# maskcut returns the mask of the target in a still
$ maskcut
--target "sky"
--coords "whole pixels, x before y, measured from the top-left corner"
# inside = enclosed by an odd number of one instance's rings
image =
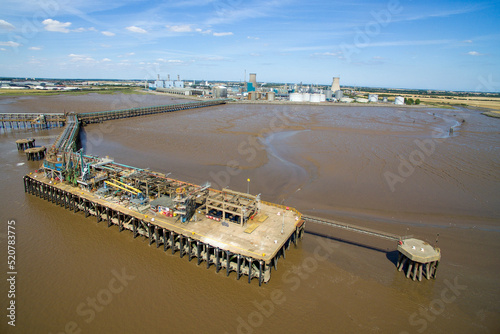
[[[19,77],[123,79],[153,80],[159,74],[162,79],[179,75],[182,79],[243,81],[249,73],[257,73],[257,82],[277,82],[317,84],[331,84],[332,77],[339,76],[341,85],[377,87],[500,92],[500,1],[398,0],[371,1],[365,0],[342,1],[332,0],[167,0],[163,1],[113,0],[0,0],[0,77]]]

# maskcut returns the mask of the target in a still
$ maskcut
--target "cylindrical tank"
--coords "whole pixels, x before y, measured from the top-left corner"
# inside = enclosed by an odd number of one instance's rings
[[[395,102],[394,103],[398,105],[403,105],[404,103],[404,98],[402,96],[398,96],[395,98]]]
[[[369,100],[365,98],[360,97],[356,97],[355,100],[356,102],[361,103],[368,103]]]
[[[369,94],[368,98],[369,102],[378,102],[378,95],[376,94]]]
[[[267,95],[267,100],[270,101],[274,101],[275,99],[275,93],[273,92],[268,92]]]
[[[319,103],[320,101],[320,94],[311,94],[310,97],[310,102]]]
[[[311,98],[311,94],[309,93],[304,93],[302,94],[303,96],[303,102],[310,102]]]
[[[303,101],[303,97],[301,93],[291,93],[290,96],[290,101],[295,102],[301,102]]]
[[[325,102],[326,100],[326,94],[320,94],[320,102]]]

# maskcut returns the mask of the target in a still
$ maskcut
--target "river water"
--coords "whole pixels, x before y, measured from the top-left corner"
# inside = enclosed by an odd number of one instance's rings
[[[304,239],[281,260],[269,283],[263,286],[220,273],[147,245],[147,241],[116,230],[23,192],[22,176],[39,167],[39,162],[29,162],[16,150],[15,139],[35,136],[37,145],[50,145],[61,129],[33,131],[1,131],[1,246],[4,277],[7,272],[7,221],[16,221],[16,328],[7,325],[8,289],[6,278],[0,285],[3,312],[0,333],[173,333],[304,333],[497,333],[500,329],[499,276],[500,268],[500,121],[468,109],[439,109],[396,107],[245,105],[236,104],[114,121],[85,127],[80,137],[87,154],[112,157],[121,163],[168,173],[173,177],[200,184],[209,180],[213,187],[245,191],[250,177],[250,192],[261,195],[264,200],[287,204],[305,213],[376,228],[400,235],[410,234],[434,244],[439,233],[438,245],[443,253],[436,280],[413,282],[395,269],[396,244],[308,223]],[[92,95],[0,99],[0,112],[94,111],[179,102],[162,96]]]

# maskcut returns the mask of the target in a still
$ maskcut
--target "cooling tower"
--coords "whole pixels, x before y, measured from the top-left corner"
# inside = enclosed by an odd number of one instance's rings
[[[250,73],[249,76],[249,82],[251,82],[252,83],[254,88],[257,88],[256,74],[254,73]]]
[[[340,90],[340,86],[339,82],[340,78],[338,77],[333,77],[332,88],[330,89],[334,92],[335,92],[339,90]]]

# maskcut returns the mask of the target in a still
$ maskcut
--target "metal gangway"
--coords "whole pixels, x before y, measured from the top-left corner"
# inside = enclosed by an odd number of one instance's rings
[[[302,219],[308,221],[342,229],[354,232],[372,236],[384,239],[398,242],[405,239],[411,236],[404,237],[400,236],[390,233],[364,227],[354,225],[350,224],[322,218],[311,216],[306,215],[302,215]]]
[[[76,139],[79,133],[79,120],[77,114],[68,114],[66,118],[66,125],[63,131],[60,135],[56,140],[53,146],[60,152],[74,151],[76,148]]]

